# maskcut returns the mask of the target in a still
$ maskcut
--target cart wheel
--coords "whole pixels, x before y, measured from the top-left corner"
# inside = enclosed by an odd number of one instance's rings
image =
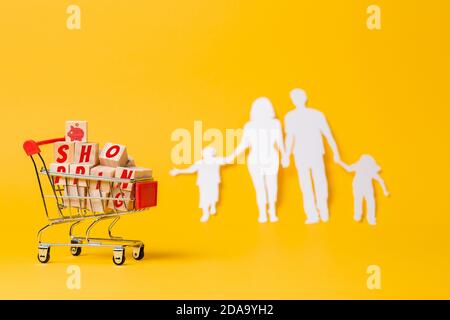
[[[50,259],[50,247],[46,248],[40,248],[38,249],[38,253],[37,258],[38,256],[38,261],[42,263],[47,263]]]
[[[74,256],[79,256],[81,254],[82,248],[80,247],[71,247],[70,250],[71,250],[71,254]],[[72,244],[81,244],[82,242],[81,240],[73,239],[71,241]]]
[[[139,247],[134,247],[133,250],[133,254],[132,254],[134,259],[136,260],[140,260],[144,258],[144,245],[143,245]]]
[[[71,254],[74,256],[79,256],[81,254],[82,248],[80,247],[71,247]]]
[[[122,265],[125,261],[126,260],[125,255],[125,249],[121,248],[122,249],[114,249],[113,256],[113,260],[114,264],[118,265]]]

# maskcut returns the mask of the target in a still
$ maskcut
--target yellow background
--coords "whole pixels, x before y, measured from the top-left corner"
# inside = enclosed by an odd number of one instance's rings
[[[449,94],[450,54],[448,17],[450,4],[447,0],[412,1],[362,0],[335,1],[321,0],[273,1],[257,0],[235,1],[185,1],[30,0],[0,2],[0,69],[1,147],[0,298],[291,298],[450,298],[449,182]],[[171,132],[178,128],[193,129],[193,121],[202,119],[204,128],[241,128],[248,119],[251,102],[263,94],[271,99],[281,120],[292,107],[287,93],[296,86],[308,90],[310,105],[325,112],[346,161],[352,162],[363,153],[371,153],[379,162],[392,196],[384,199],[378,187],[378,226],[374,228],[352,221],[351,177],[327,158],[330,191],[331,223],[305,227],[300,192],[294,167],[280,172],[279,224],[258,225],[253,188],[245,166],[224,168],[219,215],[207,224],[201,225],[195,176],[170,177]],[[32,167],[21,146],[25,139],[43,139],[63,136],[64,120],[81,119],[89,120],[89,139],[103,143],[112,141],[125,144],[139,165],[153,168],[160,185],[159,206],[142,215],[123,218],[115,232],[146,241],[146,259],[138,263],[129,256],[125,267],[113,266],[110,249],[85,250],[81,257],[71,257],[67,248],[53,248],[49,265],[37,263],[36,231],[46,222]],[[382,7],[382,31],[369,31],[366,27],[366,8],[374,2]],[[366,288],[366,267],[379,264],[382,272],[382,290],[372,292]],[[66,289],[66,267],[73,264],[81,266],[82,289],[73,291]],[[73,3],[81,6],[81,30],[70,31],[66,27],[66,7]],[[64,241],[65,230],[53,235]]]

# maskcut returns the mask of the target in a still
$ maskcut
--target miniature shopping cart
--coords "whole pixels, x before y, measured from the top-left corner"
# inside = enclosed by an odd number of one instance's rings
[[[112,229],[123,215],[142,212],[157,205],[157,182],[153,178],[137,179],[126,179],[74,174],[49,171],[40,150],[39,146],[47,145],[66,140],[63,138],[59,138],[37,142],[30,140],[26,141],[23,146],[26,153],[32,160],[36,174],[43,203],[48,222],[38,233],[38,260],[42,263],[47,263],[50,258],[50,247],[69,247],[73,256],[80,255],[82,247],[107,247],[113,249],[113,262],[117,265],[122,265],[125,261],[125,248],[131,247],[133,259],[140,260],[144,257],[144,242],[137,240],[130,240],[112,235]],[[64,224],[70,225],[68,242],[46,242],[42,240],[45,231],[55,226]],[[90,185],[99,183],[108,184],[111,189],[119,188],[121,199],[101,194],[90,195]],[[95,226],[102,221],[110,221],[108,229],[108,238],[91,237],[90,233]],[[88,221],[90,225],[85,229],[84,236],[74,235],[75,228],[83,221]],[[66,192],[71,185],[77,191],[79,181],[83,181],[86,193],[75,194]],[[126,206],[126,210],[118,210],[114,204],[117,200],[131,202],[133,206]],[[125,184],[132,184],[133,191],[129,197],[124,197],[121,188]],[[55,202],[56,210],[51,210],[49,199]],[[98,202],[102,207],[97,212],[92,209],[98,208]],[[38,163],[42,164],[42,168],[38,170]],[[97,201],[97,206],[93,206],[93,201]],[[55,183],[57,178],[60,183]]]

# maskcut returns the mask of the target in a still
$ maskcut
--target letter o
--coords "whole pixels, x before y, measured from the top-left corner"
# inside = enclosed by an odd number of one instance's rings
[[[119,152],[120,151],[120,147],[117,145],[113,145],[115,146],[112,146],[107,150],[106,155],[107,158],[112,158],[116,156]]]

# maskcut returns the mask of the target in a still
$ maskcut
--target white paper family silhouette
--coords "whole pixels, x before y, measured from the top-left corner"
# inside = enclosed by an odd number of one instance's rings
[[[281,163],[284,168],[289,167],[291,154],[293,153],[303,198],[304,210],[307,216],[305,224],[312,224],[329,221],[328,198],[328,184],[325,170],[324,157],[325,150],[323,140],[325,138],[334,154],[334,161],[343,167],[346,171],[355,173],[353,184],[354,204],[354,219],[359,222],[362,218],[364,200],[367,206],[367,220],[370,225],[376,225],[375,202],[373,179],[379,182],[386,196],[390,195],[379,173],[381,169],[370,155],[364,155],[354,164],[348,165],[341,160],[338,148],[325,117],[320,111],[307,107],[307,96],[304,90],[298,89],[293,89],[290,94],[291,99],[296,108],[288,113],[285,118],[286,143],[284,145],[282,127],[280,121],[276,119],[274,109],[270,100],[264,97],[256,99],[252,105],[250,113],[250,121],[244,126],[243,135],[240,143],[232,153],[225,158],[217,157],[214,149],[210,147],[205,148],[202,153],[202,159],[186,169],[174,169],[169,172],[172,175],[197,173],[197,183],[200,194],[200,202],[199,207],[204,211],[200,221],[205,222],[209,220],[210,216],[216,214],[216,205],[219,199],[220,173],[220,167],[227,164],[231,164],[238,155],[249,149],[248,157],[246,162],[256,193],[256,198],[259,211],[258,221],[262,223],[278,221],[276,210],[278,183],[278,174],[281,154]]]

